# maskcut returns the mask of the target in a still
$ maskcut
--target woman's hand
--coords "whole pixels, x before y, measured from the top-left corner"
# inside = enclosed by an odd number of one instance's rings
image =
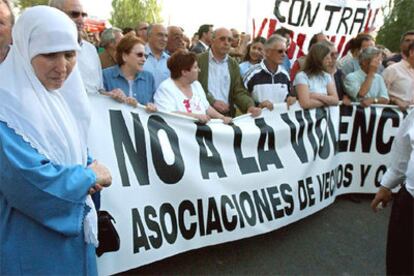
[[[99,184],[95,184],[94,186],[90,188],[88,193],[91,195],[95,194],[95,193],[100,191],[104,188]]]
[[[127,98],[123,91],[120,89],[117,88],[103,94],[109,96],[113,99],[119,102],[123,103],[125,102]]]
[[[158,111],[156,105],[153,103],[148,103],[145,107],[146,112],[151,113],[156,112]]]
[[[193,114],[195,115],[194,117],[198,119],[199,122],[205,124],[211,119],[209,115],[203,114]]]
[[[138,106],[138,102],[135,98],[131,97],[126,97],[125,102],[127,104],[131,106],[136,107]]]
[[[112,182],[112,177],[108,169],[104,166],[100,164],[95,160],[93,163],[88,166],[88,168],[92,169],[94,172],[96,176],[96,183],[95,186],[93,188],[99,189],[99,187],[100,186],[101,188],[105,188],[110,186]],[[96,185],[100,185],[98,186],[96,186]]]

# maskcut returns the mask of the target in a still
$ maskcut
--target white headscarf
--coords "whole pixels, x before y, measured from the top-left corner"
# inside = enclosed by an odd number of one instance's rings
[[[90,119],[90,112],[88,99],[78,70],[76,66],[60,89],[49,92],[41,83],[36,76],[30,61],[37,55],[66,51],[81,50],[77,40],[78,34],[74,22],[65,14],[57,9],[45,6],[37,6],[25,10],[19,18],[12,31],[13,45],[5,60],[0,66],[0,121],[4,122],[33,147],[55,164],[66,165],[73,165],[77,164],[86,166],[87,158],[87,136]],[[96,211],[89,195],[85,201],[92,209],[88,214],[84,222],[86,242],[97,244],[96,234],[97,230],[97,225]]]

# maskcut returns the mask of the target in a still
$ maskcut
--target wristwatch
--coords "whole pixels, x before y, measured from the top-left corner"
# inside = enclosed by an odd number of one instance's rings
[[[378,102],[378,98],[374,98],[374,103],[377,104]]]

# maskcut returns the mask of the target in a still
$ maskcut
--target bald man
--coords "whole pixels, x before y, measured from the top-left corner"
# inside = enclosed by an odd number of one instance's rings
[[[198,64],[200,68],[199,79],[207,95],[207,98],[212,106],[223,115],[236,116],[236,111],[233,105],[236,105],[242,113],[251,113],[253,117],[260,115],[261,109],[256,107],[254,102],[247,90],[243,87],[238,63],[232,58],[228,56],[233,38],[231,31],[222,27],[214,31],[210,50],[203,53],[198,56]]]

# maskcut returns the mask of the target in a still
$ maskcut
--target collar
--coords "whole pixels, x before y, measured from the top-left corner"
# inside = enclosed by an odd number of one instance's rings
[[[228,59],[228,54],[226,54],[225,58],[221,61],[219,61],[215,58],[213,54],[212,49],[210,49],[209,52],[209,61],[213,61],[218,64],[227,63]]]
[[[209,49],[209,46],[201,40],[199,40],[199,44],[200,43],[206,48],[204,49]]]
[[[152,51],[148,43],[145,46],[145,51],[146,57],[151,56],[153,56],[155,59],[155,56]],[[161,59],[165,59],[163,58],[167,59],[171,56],[167,54],[165,50],[161,53],[160,58]]]
[[[124,74],[123,73],[119,65],[115,65],[117,66],[114,66],[114,71],[113,69],[112,75],[115,79],[116,78],[120,77],[128,81]],[[142,71],[136,74],[134,81],[139,79],[143,80],[144,79],[143,74],[141,74]]]
[[[271,75],[274,76],[279,73],[280,73],[282,69],[281,70],[282,65],[278,65],[277,71],[273,73],[267,68],[265,61],[265,59],[263,59],[260,63],[261,68],[266,72]]]

